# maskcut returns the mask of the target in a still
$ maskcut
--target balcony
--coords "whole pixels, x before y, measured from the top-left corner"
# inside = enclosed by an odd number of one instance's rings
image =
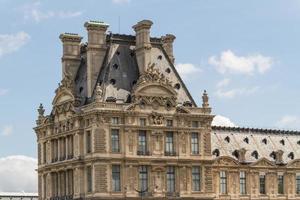
[[[177,155],[175,151],[165,151],[165,156],[176,156]]]
[[[145,156],[149,156],[150,154],[150,152],[148,151],[137,151],[137,155]]]

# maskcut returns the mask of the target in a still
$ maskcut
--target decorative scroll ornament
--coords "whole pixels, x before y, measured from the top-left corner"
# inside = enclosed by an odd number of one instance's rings
[[[137,86],[137,88],[139,84],[153,82],[157,82],[163,85],[166,85],[172,87],[172,82],[167,78],[166,78],[164,74],[159,72],[159,70],[154,68],[155,64],[153,63],[149,63],[147,68],[145,72],[140,78],[138,81]]]

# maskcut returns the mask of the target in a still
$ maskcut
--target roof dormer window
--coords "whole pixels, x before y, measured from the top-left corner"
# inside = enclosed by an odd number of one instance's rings
[[[291,152],[288,154],[288,159],[289,157],[292,161],[294,158],[294,154],[295,153]]]
[[[283,140],[284,139],[280,140],[280,143],[283,145],[285,145],[285,141]]]
[[[251,155],[253,157],[256,159],[258,159],[258,155],[259,156],[257,151],[256,150],[252,152]]]
[[[267,144],[267,139],[265,138],[261,141],[265,144]]]
[[[248,144],[249,144],[249,138],[247,136],[246,139],[245,137],[243,141]]]
[[[220,153],[219,149],[216,149],[211,153],[217,157],[221,156],[220,155]]]
[[[226,141],[229,143],[230,143],[230,139],[228,135],[227,137],[226,135],[225,140]]]

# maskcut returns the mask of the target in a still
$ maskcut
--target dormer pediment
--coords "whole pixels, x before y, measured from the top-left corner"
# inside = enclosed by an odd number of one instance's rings
[[[235,166],[239,165],[238,161],[228,156],[222,156],[217,158],[216,157],[214,164],[212,165],[225,166]]]
[[[257,161],[251,164],[251,166],[256,167],[274,167],[275,165],[274,163],[265,158],[262,158]]]
[[[72,93],[67,89],[64,88],[60,90],[56,93],[56,95],[53,100],[52,105],[55,106],[63,104],[67,102],[74,101],[75,99]]]

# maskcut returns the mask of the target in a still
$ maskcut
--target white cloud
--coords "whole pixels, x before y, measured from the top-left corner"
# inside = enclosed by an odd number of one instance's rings
[[[215,93],[216,96],[220,98],[233,98],[237,96],[247,96],[255,94],[259,89],[259,87],[257,86],[250,88],[238,88],[230,89],[226,90],[221,88],[217,89],[217,91]]]
[[[34,158],[29,157],[20,155],[14,155],[16,156],[11,156],[0,158],[0,191],[3,192],[23,192],[21,191],[30,192],[37,192],[37,174],[35,170],[37,167],[37,160]]]
[[[13,126],[11,125],[8,125],[4,126],[1,132],[1,135],[4,136],[8,136],[12,134],[13,132]]]
[[[236,125],[228,118],[220,115],[216,115],[213,120],[212,123],[213,126],[222,126],[235,127]]]
[[[30,37],[26,32],[25,32],[22,31],[15,34],[0,34],[0,57],[6,54],[12,53],[17,51],[29,41]]]
[[[198,67],[197,67],[194,65],[190,63],[179,63],[175,65],[176,69],[180,76],[184,79],[188,77],[188,76],[195,75],[198,73],[200,73],[202,70]]]
[[[226,78],[224,78],[224,79],[218,82],[217,84],[217,88],[220,88],[228,86],[230,82],[230,79]]]
[[[280,128],[284,128],[295,129],[300,130],[300,118],[299,116],[291,115],[286,115],[282,117],[276,124],[276,126]]]
[[[113,3],[117,4],[121,4],[130,3],[131,0],[112,0]]]
[[[8,93],[8,89],[4,89],[0,88],[0,96],[3,96],[7,94]]]
[[[246,56],[238,56],[231,51],[231,50],[222,51],[220,56],[214,56],[210,57],[208,61],[211,65],[215,66],[218,72],[223,74],[227,73],[236,74],[241,74],[252,75],[256,73],[262,74],[269,70],[272,66],[274,62],[273,58],[264,56],[259,54],[250,55]]]
[[[31,4],[27,4],[21,8],[22,11],[25,19],[32,19],[37,23],[47,19],[54,18],[60,18],[60,19],[77,17],[81,15],[82,15],[82,11],[66,11],[62,10],[58,11],[46,10],[45,11],[41,10],[41,2],[39,1],[36,2]]]

